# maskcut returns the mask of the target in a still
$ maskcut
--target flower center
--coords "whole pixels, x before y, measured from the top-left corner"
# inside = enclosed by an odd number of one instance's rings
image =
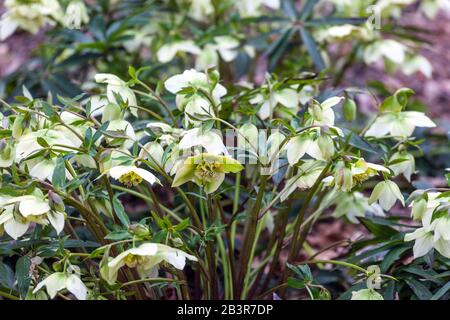
[[[204,181],[212,181],[216,176],[219,170],[220,166],[220,164],[212,162],[203,161],[203,162],[196,167],[196,169],[195,173],[196,177]]]
[[[142,181],[143,180],[141,176],[132,171],[131,171],[127,173],[126,173],[121,176],[120,175],[119,181],[123,184],[129,187],[135,186],[139,185]]]
[[[355,184],[359,184],[369,179],[376,171],[370,168],[367,169],[367,170],[362,173],[354,174],[352,177],[353,180]]]
[[[136,255],[130,254],[128,254],[124,259],[125,264],[130,268],[134,268],[138,265],[143,263],[144,259],[144,257]]]

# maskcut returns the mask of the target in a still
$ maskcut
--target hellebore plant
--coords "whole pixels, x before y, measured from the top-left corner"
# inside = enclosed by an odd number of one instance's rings
[[[408,44],[385,37],[361,16],[369,2],[384,19],[395,22],[409,1],[304,1],[298,8],[292,1],[229,1],[224,7],[216,1],[159,1],[162,10],[143,26],[123,17],[115,2],[109,9],[86,5],[80,0],[62,2],[37,0],[28,6],[17,0],[7,0],[0,24],[0,38],[8,37],[18,28],[34,33],[47,25],[64,25],[78,29],[64,32],[84,41],[65,40],[63,53],[55,53],[57,62],[45,69],[45,90],[21,86],[15,89],[15,99],[0,99],[0,296],[11,299],[138,299],[332,299],[372,300],[414,298],[448,298],[450,246],[449,187],[431,185],[421,177],[424,150],[430,150],[431,136],[440,134],[436,124],[417,105],[411,89],[401,88],[391,95],[387,89],[373,93],[365,87],[343,88],[340,83],[341,65],[351,65],[356,58],[367,64],[382,61],[390,69],[394,63],[407,74],[418,71],[431,76],[431,67]],[[51,90],[68,83],[53,81],[52,67],[62,68],[67,61],[62,55],[73,57],[72,64],[84,59],[96,59],[77,80],[83,93]],[[341,56],[336,63],[328,57],[327,45],[354,40],[355,51]],[[326,233],[331,223],[338,223],[340,240],[318,246],[313,236]],[[419,7],[428,17],[444,5],[438,1],[429,1]],[[378,113],[367,116],[359,101],[368,101]],[[137,62],[145,67],[129,67],[125,77],[124,66]],[[267,11],[278,15],[266,20]],[[301,55],[293,48],[302,43]],[[321,17],[322,12],[332,12],[331,16]],[[433,145],[433,156],[441,151]],[[84,70],[81,61],[76,70]]]

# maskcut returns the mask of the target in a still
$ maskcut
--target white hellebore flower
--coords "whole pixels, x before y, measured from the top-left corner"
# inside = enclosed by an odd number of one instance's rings
[[[87,12],[87,8],[82,0],[75,0],[70,2],[66,9],[64,17],[64,23],[66,27],[76,29],[80,29],[81,25],[89,23],[89,17]]]
[[[107,96],[108,100],[112,103],[118,104],[115,95],[119,95],[124,102],[128,103],[129,106],[137,106],[137,100],[135,95],[133,91],[128,87],[127,83],[122,80],[118,77],[112,74],[100,73],[95,75],[95,79],[97,83],[107,83]],[[131,113],[135,116],[137,116],[137,108],[131,108]]]
[[[261,105],[261,106],[258,112],[259,117],[263,120],[267,119],[272,116],[275,111],[278,104],[279,104],[289,109],[291,112],[296,113],[298,110],[300,99],[300,94],[293,87],[289,87],[274,92],[270,92],[268,98],[261,94],[258,94],[249,101],[253,104]]]
[[[206,44],[199,55],[196,60],[196,69],[201,70],[205,69],[212,66],[218,66],[219,60],[219,55],[226,62],[231,62],[236,58],[238,54],[238,50],[240,43],[238,39],[232,36],[224,35],[226,36],[218,36],[214,38],[214,42]],[[253,48],[249,46],[243,46],[250,57],[255,53],[252,50]]]
[[[450,218],[448,215],[443,217],[435,219],[430,225],[426,225],[416,230],[412,233],[406,234],[404,240],[409,241],[415,240],[413,251],[414,257],[415,259],[425,255],[434,248],[442,255],[450,259]]]
[[[86,300],[87,294],[87,288],[77,275],[73,273],[57,272],[52,274],[39,283],[33,291],[33,295],[34,294],[39,291],[42,287],[46,287],[47,292],[52,300],[60,290],[67,289],[71,293],[79,300]]]
[[[179,51],[183,52],[187,52],[196,55],[200,54],[201,50],[195,44],[192,40],[181,40],[183,41],[178,41],[170,43],[164,44],[157,52],[157,58],[160,63],[166,63],[171,61]]]
[[[38,32],[40,28],[46,24],[50,24],[52,25],[62,17],[62,10],[57,0],[36,0],[32,1],[14,0],[5,0],[4,4],[6,11],[2,16],[0,22],[0,41],[2,41],[9,37],[19,27],[22,29],[34,34]]]
[[[170,264],[178,270],[183,270],[187,259],[193,261],[197,261],[196,257],[188,254],[181,250],[173,248],[163,244],[155,243],[144,243],[138,247],[129,249],[123,252],[113,259],[108,262],[106,275],[108,283],[112,283],[116,282],[118,270],[124,266],[136,269],[141,278],[145,278],[155,274],[157,272],[159,263],[164,261]]]
[[[380,216],[384,216],[384,212],[380,206],[375,203],[369,206],[368,200],[369,199],[359,192],[355,192],[349,193],[335,190],[339,193],[334,201],[336,207],[332,215],[337,218],[344,216],[352,223],[358,223],[358,217],[365,217],[366,212],[372,213],[373,215]]]
[[[403,206],[405,205],[404,198],[397,184],[392,181],[388,180],[384,181],[378,183],[375,187],[369,199],[369,204],[374,204],[377,200],[380,205],[385,211],[389,211],[394,205],[397,200],[401,202]]]
[[[412,210],[411,214],[414,220],[421,220],[424,226],[431,224],[433,213],[441,204],[445,203],[450,202],[450,197],[440,196],[443,194],[439,192],[426,192],[427,199],[422,198],[415,199],[411,204]]]
[[[281,202],[288,198],[288,196],[298,188],[302,190],[308,189],[312,187],[316,182],[325,167],[324,162],[320,161],[310,160],[306,160],[298,169],[299,173],[286,181],[286,185],[281,194]]]
[[[385,40],[379,40],[369,45],[365,48],[364,55],[364,62],[369,65],[374,63],[384,58],[388,60],[397,65],[403,64],[405,60],[406,53],[408,49],[406,46],[401,43],[390,39]]]
[[[261,7],[266,6],[272,9],[279,9],[280,7],[280,0],[235,0],[235,4],[239,12],[242,17],[254,17],[259,16],[262,14]]]
[[[351,300],[384,300],[383,296],[374,290],[375,289],[369,288],[371,289],[364,289],[357,291],[353,291],[352,294]]]
[[[335,116],[334,112],[332,108],[339,104],[339,103],[345,99],[342,97],[331,97],[320,103],[318,101],[314,100],[311,101],[308,108],[308,112],[312,119],[310,125],[328,126],[330,127],[334,126]]]
[[[195,128],[185,132],[182,138],[179,143],[179,149],[183,150],[198,146],[205,148],[206,152],[212,154],[219,155],[221,154],[228,155],[228,152],[222,140],[222,137],[216,132],[211,130],[207,132],[203,132],[202,128]]]
[[[419,55],[416,55],[406,60],[401,67],[402,70],[405,75],[412,75],[417,72],[420,72],[428,78],[431,78],[433,70],[433,67],[428,59],[423,56]]]
[[[412,135],[416,127],[436,127],[435,123],[428,118],[424,113],[415,111],[405,111],[401,112],[387,112],[380,115],[370,127],[365,134],[365,136],[370,136],[378,138],[386,135],[390,133],[392,136],[404,138],[408,137]]]
[[[410,183],[411,179],[411,175],[414,173],[415,169],[415,161],[414,156],[409,153],[405,151],[401,151],[392,155],[392,156],[389,161],[389,162],[393,164],[389,164],[389,168],[397,175],[403,174],[403,175]]]
[[[135,186],[140,184],[144,180],[151,184],[151,185],[159,181],[152,173],[144,169],[137,167],[133,165],[120,165],[111,168],[108,172],[111,177],[115,179],[129,187]]]
[[[0,216],[0,225],[3,225],[4,229],[8,235],[15,239],[17,239],[26,233],[31,223],[33,222],[44,225],[51,224],[58,234],[63,230],[65,217],[63,212],[52,210],[48,201],[40,197],[33,195],[26,195],[17,197],[4,199],[0,204],[0,208],[4,209]]]
[[[321,135],[319,129],[314,128],[310,130],[292,138],[288,142],[285,147],[289,164],[293,166],[306,154],[315,159],[320,160],[326,160],[333,156],[335,149],[332,137],[329,135]]]
[[[71,147],[79,147],[83,141],[75,137],[75,138],[68,133],[60,130],[47,129],[43,129],[28,133],[19,137],[17,142],[16,149],[16,162],[20,162],[20,161],[37,152],[45,148],[37,142],[39,137],[46,141],[49,146],[53,146],[55,144],[61,145],[57,148],[63,150],[72,151]],[[62,145],[67,146],[68,148],[63,148]]]
[[[443,10],[447,12],[450,12],[450,0],[422,0],[420,6],[420,8],[426,16],[430,19],[434,19],[436,16],[439,10]]]
[[[214,7],[212,1],[213,0],[191,0],[191,6],[188,13],[190,17],[198,21],[202,21],[205,20],[205,17],[210,15],[214,13]]]
[[[206,74],[192,69],[185,71],[181,74],[176,75],[171,77],[165,81],[165,88],[170,92],[176,95],[176,103],[178,108],[184,111],[186,115],[185,119],[186,125],[189,123],[197,124],[197,121],[189,117],[189,115],[195,116],[196,115],[206,115],[215,116],[211,103],[203,94],[194,93],[187,97],[184,95],[178,93],[185,88],[191,88],[196,91],[198,90],[202,90],[206,92],[211,92],[212,97],[211,97],[216,105],[220,105],[220,100],[227,92],[226,88],[217,83],[213,88]]]

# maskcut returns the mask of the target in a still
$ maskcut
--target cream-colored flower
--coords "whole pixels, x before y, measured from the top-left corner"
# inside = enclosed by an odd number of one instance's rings
[[[242,170],[243,166],[238,161],[226,156],[221,156],[205,153],[203,153],[198,155],[189,157],[183,161],[181,165],[178,167],[172,186],[177,187],[189,181],[192,181],[198,185],[203,187],[205,192],[209,194],[217,190],[224,180],[226,173],[236,173]]]
[[[349,24],[343,24],[345,25],[331,26],[317,32],[317,41],[327,41],[331,42],[331,41],[355,39],[359,39],[366,40],[370,39],[370,35],[368,30],[366,28],[353,25]]]
[[[403,174],[404,177],[409,181],[411,181],[411,176],[415,171],[415,161],[414,156],[406,151],[401,151],[392,155],[389,161],[389,168],[397,175]]]
[[[45,140],[47,144],[51,147],[56,144],[58,145],[57,149],[67,151],[74,151],[71,148],[80,146],[82,142],[81,140],[75,137],[69,135],[69,132],[58,129],[59,130],[49,129],[43,129],[36,131],[28,133],[19,137],[17,142],[16,149],[16,162],[19,162],[28,157],[44,149],[44,147],[38,142],[38,138]],[[67,148],[63,147],[67,145]]]
[[[346,164],[340,161],[336,166],[334,178],[329,176],[327,183],[334,184],[336,188],[343,191],[348,192],[352,191],[353,188],[358,185],[372,177],[381,173],[390,173],[389,169],[388,169],[383,166],[367,162],[361,158],[356,161]]]
[[[408,48],[401,43],[391,39],[378,40],[368,45],[365,49],[363,58],[365,63],[369,65],[379,61],[383,59],[386,59],[393,63],[397,65],[401,65],[404,63],[406,55]]]
[[[336,206],[333,212],[333,216],[337,218],[345,216],[350,222],[354,223],[358,223],[358,217],[365,217],[367,212],[377,216],[385,216],[384,212],[380,206],[375,203],[369,206],[368,200],[369,199],[359,192],[355,192],[349,193],[340,191],[336,191],[338,193],[333,202]]]
[[[120,166],[115,166],[111,168],[108,172],[111,177],[115,179],[129,187],[135,186],[140,184],[144,180],[151,184],[151,185],[159,181],[152,173],[144,169],[137,167],[133,165],[118,165]]]
[[[450,12],[450,0],[422,0],[420,6],[420,8],[426,16],[430,19],[434,19],[439,11],[442,10],[448,12]]]
[[[401,67],[402,72],[406,75],[412,75],[417,72],[420,72],[428,78],[431,78],[433,70],[433,67],[428,59],[423,56],[419,55],[415,55],[406,59],[406,60]]]
[[[308,108],[308,113],[312,118],[308,121],[308,125],[326,126],[330,127],[334,126],[335,116],[334,112],[332,108],[339,104],[339,103],[345,99],[342,97],[331,97],[320,103],[318,101],[314,100],[311,101]]]
[[[163,244],[155,243],[143,243],[138,247],[129,249],[123,252],[108,262],[106,270],[103,275],[109,283],[114,283],[116,282],[118,270],[124,266],[131,268],[136,268],[141,278],[146,278],[150,276],[156,276],[159,264],[164,261],[170,264],[178,270],[183,270],[187,259],[193,261],[197,261],[196,257],[188,254],[181,250],[173,248]]]
[[[175,56],[178,52],[185,52],[190,53],[196,55],[200,54],[201,52],[200,48],[191,40],[183,40],[164,44],[157,52],[157,58],[160,63],[166,63],[172,61]]]
[[[37,285],[33,291],[33,294],[37,293],[41,288],[45,286],[48,294],[52,300],[60,290],[67,289],[71,293],[79,300],[86,300],[87,294],[87,288],[81,280],[79,276],[74,273],[56,272],[47,277]]]
[[[352,294],[351,300],[384,300],[383,296],[371,288],[372,289],[364,289],[357,291],[353,291]]]
[[[48,201],[44,199],[42,195],[24,195],[26,196],[12,197],[7,197],[0,201],[0,206],[3,210],[0,216],[0,225],[3,225],[4,229],[8,235],[15,239],[17,239],[26,233],[31,223],[37,223],[43,225],[51,224],[58,234],[61,232],[64,226],[65,214],[51,208]]]
[[[211,16],[214,12],[214,6],[212,0],[191,0],[191,5],[188,12],[189,16],[198,21],[204,21],[206,17]]]
[[[294,176],[286,181],[286,186],[281,193],[281,201],[284,201],[292,193],[298,188],[302,190],[308,189],[312,187],[316,182],[325,167],[325,163],[321,161],[309,160],[305,160],[303,164],[298,167],[298,173]]]
[[[403,206],[405,205],[404,198],[397,184],[392,181],[388,180],[384,181],[378,183],[375,187],[369,199],[369,204],[374,204],[377,200],[380,205],[385,211],[389,211],[394,205],[397,200],[401,202]]]
[[[249,101],[250,103],[261,106],[258,112],[259,117],[263,120],[267,119],[273,115],[275,111],[279,112],[281,111],[277,106],[281,105],[288,109],[294,114],[299,110],[300,95],[294,87],[291,87],[278,90],[274,92],[270,92],[268,98],[262,94],[258,94]]]
[[[205,149],[207,153],[218,155],[223,154],[228,156],[228,152],[225,146],[221,137],[218,132],[211,130],[206,132],[201,128],[195,128],[185,132],[182,138],[179,143],[179,149],[183,150],[192,148],[197,146],[201,146]]]
[[[317,160],[327,160],[334,155],[335,149],[333,138],[329,135],[325,135],[320,133],[320,129],[314,128],[290,139],[285,148],[287,152],[287,156],[289,164],[293,166],[306,154],[313,158]]]
[[[450,258],[450,217],[448,215],[435,219],[430,225],[425,225],[411,233],[405,234],[405,241],[411,241],[415,240],[413,249],[414,259],[416,259],[425,255],[433,248],[437,250],[442,255],[447,258]]]
[[[70,2],[66,9],[63,20],[66,27],[76,29],[80,29],[81,25],[89,23],[89,17],[87,12],[87,8],[82,0],[75,0]]]
[[[135,95],[131,88],[127,84],[127,83],[122,80],[118,77],[112,74],[100,73],[95,75],[95,81],[98,83],[106,83],[107,85],[106,92],[107,90],[107,96],[108,100],[112,103],[118,104],[118,102],[115,95],[119,95],[124,102],[128,103],[129,106],[137,106],[137,100]],[[133,115],[137,117],[137,112],[136,108],[130,108]]]
[[[404,138],[408,137],[412,135],[416,127],[436,127],[435,123],[427,117],[424,113],[415,111],[404,111],[402,112],[387,112],[380,115],[365,133],[365,136],[380,137],[390,134],[395,137]]]
[[[201,93],[196,92],[200,90],[210,93],[215,104],[219,106],[221,97],[223,97],[227,92],[226,88],[219,84],[218,83],[213,86],[206,74],[205,74],[192,69],[185,71],[181,74],[176,75],[171,77],[165,81],[165,86],[168,91],[176,95],[176,101],[177,107],[185,112],[186,116],[186,124],[191,123],[195,125],[200,122],[188,116],[205,115],[215,116],[213,108],[210,101]],[[188,95],[179,93],[182,89],[191,88],[195,92]]]
[[[263,6],[266,6],[272,9],[279,9],[280,7],[280,0],[235,0],[235,4],[239,12],[242,17],[254,17],[259,16],[262,14],[262,10]]]
[[[426,226],[431,224],[433,214],[434,210],[443,204],[450,202],[450,197],[443,196],[441,192],[426,192],[426,198],[422,197],[415,199],[410,205],[412,208],[411,214],[414,220],[421,220],[423,225]]]
[[[18,28],[20,28],[34,34],[38,32],[40,28],[47,24],[53,25],[62,18],[62,10],[60,5],[57,0],[37,0],[33,1],[11,0],[5,0],[4,4],[6,8],[6,12],[2,16],[0,22],[0,41],[2,41],[9,37]]]

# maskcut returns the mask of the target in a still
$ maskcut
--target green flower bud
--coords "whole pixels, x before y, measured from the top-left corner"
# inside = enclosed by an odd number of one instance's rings
[[[49,191],[48,194],[49,204],[51,208],[59,212],[64,212],[65,210],[65,206],[63,201],[61,197],[57,194],[52,191]]]
[[[130,225],[128,230],[130,233],[142,238],[146,237],[150,235],[150,232],[148,228],[141,224],[135,223]]]
[[[53,263],[52,266],[53,270],[57,272],[61,272],[63,269],[63,263],[61,261],[57,261]]]
[[[343,108],[344,118],[348,121],[352,121],[356,118],[356,114],[357,108],[355,101],[351,99],[346,99],[345,104],[344,102]]]

